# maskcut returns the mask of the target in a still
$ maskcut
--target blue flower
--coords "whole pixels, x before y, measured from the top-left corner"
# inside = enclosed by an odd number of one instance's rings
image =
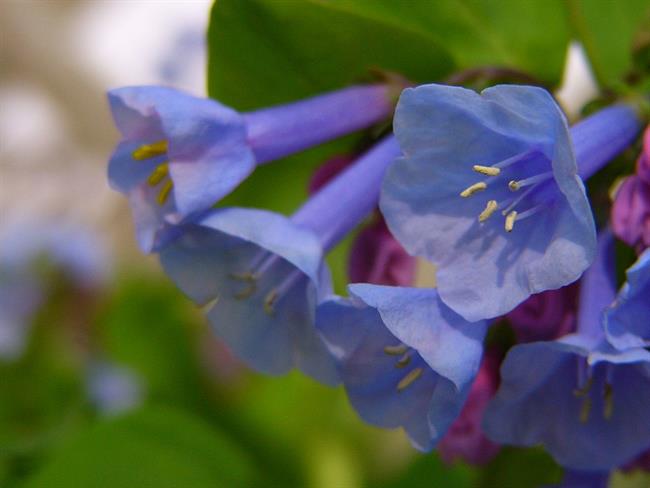
[[[178,224],[191,215],[209,208],[234,189],[260,164],[280,158],[317,144],[368,126],[388,116],[391,110],[390,89],[385,85],[352,87],[288,105],[241,114],[211,99],[198,98],[170,88],[151,86],[121,88],[107,93],[115,123],[122,135],[122,140],[111,157],[108,173],[111,186],[129,197],[133,212],[138,240],[143,251],[150,252],[165,244],[167,224]]]
[[[334,361],[314,327],[316,305],[331,291],[328,269],[323,261],[323,255],[372,211],[377,202],[381,180],[386,168],[400,153],[394,138],[388,138],[371,150],[312,197],[290,218],[266,211],[240,208],[217,209],[200,218],[177,227],[177,234],[160,252],[161,262],[166,272],[186,294],[205,309],[214,330],[238,356],[255,369],[270,374],[282,374],[294,367],[322,382],[332,384],[339,382]]]
[[[561,287],[578,279],[594,258],[596,238],[592,214],[577,168],[575,154],[585,165],[585,176],[591,173],[629,143],[638,129],[636,113],[628,107],[615,107],[598,114],[582,124],[573,147],[565,117],[549,93],[540,88],[523,86],[498,86],[484,90],[481,94],[459,87],[427,85],[404,91],[398,104],[394,122],[395,133],[404,155],[388,172],[382,193],[380,207],[391,230],[410,254],[423,257],[436,264],[438,289],[442,301],[469,321],[499,316],[511,310],[533,293]]]
[[[650,249],[644,252],[637,261],[627,272],[627,281],[623,286],[615,302],[606,314],[606,329],[609,342],[618,349],[625,349],[633,347],[650,347]]]
[[[510,350],[501,369],[501,387],[486,412],[484,424],[487,435],[496,442],[528,446],[542,443],[559,464],[576,470],[604,471],[625,463],[648,447],[650,440],[650,423],[647,416],[650,411],[650,352],[638,347],[618,352],[606,341],[603,326],[603,313],[615,295],[611,236],[607,235],[600,240],[599,258],[582,279],[577,333],[552,342],[541,342],[518,345]]]
[[[317,326],[338,361],[340,374],[350,401],[361,417],[369,423],[386,428],[403,427],[415,447],[421,450],[430,450],[443,436],[460,412],[479,368],[483,350],[482,341],[486,331],[486,322],[469,323],[445,306],[439,299],[435,290],[363,284],[349,285],[351,299],[333,298],[320,305],[317,312]]]

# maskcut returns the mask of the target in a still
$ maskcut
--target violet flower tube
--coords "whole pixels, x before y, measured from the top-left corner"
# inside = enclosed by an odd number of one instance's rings
[[[268,374],[283,374],[295,367],[325,384],[337,384],[338,375],[334,361],[314,326],[316,305],[331,291],[329,275],[323,256],[376,207],[384,171],[400,153],[394,137],[388,137],[374,147],[314,195],[290,218],[264,210],[237,208],[214,209],[197,220],[180,225],[178,236],[160,251],[160,259],[165,271],[183,292],[204,309],[215,332],[238,356],[253,368]]]
[[[390,116],[393,106],[394,93],[391,85],[365,85],[351,87],[297,102],[242,114],[211,99],[195,97],[174,89],[155,86],[126,87],[110,91],[108,96],[113,118],[122,138],[109,162],[108,175],[111,187],[128,196],[132,208],[139,245],[144,252],[156,251],[163,243],[169,224],[178,224],[189,216],[208,209],[233,190],[250,175],[257,165],[267,163],[310,147],[367,127]]]

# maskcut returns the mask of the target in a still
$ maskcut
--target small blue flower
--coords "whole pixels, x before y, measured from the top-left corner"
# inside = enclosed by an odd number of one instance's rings
[[[650,347],[650,248],[641,255],[637,261],[627,272],[627,281],[623,286],[615,302],[606,314],[606,329],[609,342],[618,349],[625,349],[633,347]]]
[[[391,428],[402,427],[408,434],[414,446],[423,451],[430,450],[442,437],[460,412],[479,368],[483,350],[482,341],[486,331],[486,322],[468,323],[440,301],[435,290],[363,284],[349,285],[350,299],[332,298],[320,305],[317,312],[317,326],[338,361],[340,374],[350,401],[363,420],[380,427]]]
[[[191,215],[209,208],[234,189],[260,164],[274,160],[339,136],[368,126],[389,115],[391,110],[390,91],[386,85],[350,87],[349,88],[292,104],[241,114],[211,99],[198,98],[174,89],[156,86],[128,87],[110,91],[108,97],[115,124],[123,136],[109,163],[108,175],[111,186],[129,197],[133,212],[138,240],[143,251],[149,252],[164,245],[168,224],[178,224]]]
[[[177,234],[160,252],[160,259],[165,271],[192,300],[203,306],[215,331],[237,355],[257,370],[270,374],[282,374],[294,367],[324,383],[333,384],[339,382],[334,360],[314,327],[316,305],[331,292],[329,273],[322,257],[372,211],[377,202],[381,180],[386,168],[400,153],[395,139],[389,137],[377,145],[313,196],[290,218],[263,210],[228,208],[214,210],[197,220],[177,226]]]
[[[486,412],[484,424],[487,435],[496,442],[528,446],[542,443],[559,464],[576,470],[605,471],[625,463],[648,447],[650,436],[650,423],[647,416],[650,411],[650,352],[638,347],[617,352],[605,339],[602,314],[615,295],[611,235],[600,239],[599,257],[582,280],[578,321],[578,332],[553,342],[541,342],[518,345],[510,350],[501,368],[501,387]]]
[[[423,257],[436,264],[438,289],[442,301],[469,321],[499,316],[511,310],[533,293],[560,287],[577,280],[593,259],[596,246],[594,222],[582,181],[578,175],[575,154],[588,163],[585,174],[592,172],[628,143],[639,128],[634,110],[627,107],[615,107],[595,116],[581,127],[574,148],[565,117],[549,93],[540,88],[523,86],[498,86],[484,90],[481,94],[459,87],[425,85],[402,92],[394,122],[395,133],[404,155],[388,172],[383,188],[380,207],[391,230],[410,254]]]

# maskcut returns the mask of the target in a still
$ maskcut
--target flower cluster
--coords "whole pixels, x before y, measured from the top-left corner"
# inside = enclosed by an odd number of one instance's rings
[[[608,470],[631,462],[650,447],[650,251],[645,251],[627,273],[627,281],[616,295],[613,238],[605,226],[598,233],[584,182],[636,140],[641,121],[633,105],[614,104],[571,126],[548,91],[531,86],[499,85],[479,93],[460,87],[428,84],[403,90],[394,112],[393,131],[370,146],[330,160],[313,176],[308,200],[289,217],[263,209],[213,206],[260,165],[388,119],[393,111],[393,86],[369,85],[349,88],[287,105],[241,114],[213,100],[200,99],[167,88],[145,87],[119,89],[109,94],[113,115],[123,137],[109,164],[109,181],[131,200],[139,242],[145,252],[156,252],[166,273],[186,295],[203,309],[214,331],[242,361],[266,374],[283,374],[294,368],[326,384],[343,386],[354,409],[367,422],[385,428],[403,427],[415,447],[425,452],[438,446],[444,461],[489,462],[504,444],[543,445],[579,484],[602,478]],[[649,221],[637,185],[650,185],[650,134],[648,130],[634,183],[625,182],[619,191],[610,225],[625,241],[641,251]],[[348,296],[334,295],[325,257],[343,238],[360,227],[350,251]],[[489,326],[504,319],[513,326],[516,345],[484,346]],[[436,288],[416,287],[419,262],[430,262],[436,269]]]

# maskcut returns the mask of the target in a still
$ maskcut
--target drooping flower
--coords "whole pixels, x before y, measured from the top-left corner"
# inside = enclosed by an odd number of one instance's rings
[[[610,107],[579,123],[569,131],[564,115],[549,93],[540,88],[524,86],[498,86],[484,90],[481,94],[459,87],[425,85],[402,92],[394,120],[395,133],[404,155],[389,171],[383,186],[380,207],[391,231],[411,255],[425,258],[437,265],[437,280],[440,297],[447,305],[470,321],[499,316],[508,312],[532,294],[561,287],[578,279],[594,258],[596,238],[592,214],[581,179],[588,177],[631,142],[640,128],[635,110],[624,105]]]
[[[574,332],[576,319],[578,288],[575,283],[555,290],[548,290],[531,296],[506,315],[513,328],[518,342],[531,342],[543,340],[552,340],[568,334]]]
[[[616,236],[639,252],[650,247],[650,184],[637,175],[631,175],[624,180],[616,192],[611,212],[612,229]]]
[[[112,187],[128,196],[132,207],[139,244],[146,253],[164,244],[166,224],[178,224],[191,215],[209,208],[239,185],[258,165],[275,160],[350,132],[364,128],[388,116],[391,110],[391,91],[387,85],[367,85],[348,88],[291,104],[240,114],[214,100],[198,98],[170,88],[152,86],[120,88],[107,93],[113,117],[122,138],[109,163],[109,180]]]
[[[204,307],[216,334],[242,359],[252,367],[269,374],[282,374],[294,367],[325,383],[335,383],[338,379],[333,360],[314,327],[315,306],[330,292],[329,274],[323,259],[324,254],[367,216],[375,208],[385,168],[400,154],[396,140],[389,137],[370,150],[313,196],[290,218],[266,211],[240,208],[217,209],[195,221],[180,226],[178,236],[161,250],[160,258],[165,271],[188,296]]]
[[[606,340],[602,321],[604,312],[615,296],[613,260],[613,240],[609,234],[600,238],[598,258],[585,274],[581,286],[577,333],[552,342],[540,342],[518,345],[510,350],[501,369],[501,386],[486,412],[484,427],[489,437],[497,443],[527,446],[542,444],[558,463],[571,469],[587,471],[605,471],[623,464],[647,448],[650,437],[650,423],[647,418],[650,407],[650,353],[641,347],[617,351]]]
[[[608,341],[616,348],[622,350],[635,347],[650,347],[650,248],[642,254],[634,265],[627,270],[627,281],[621,289],[614,303],[606,312],[606,328]]]
[[[501,447],[489,440],[483,432],[482,421],[485,409],[488,403],[495,394],[499,384],[499,368],[502,358],[501,354],[495,350],[488,350],[484,356],[478,373],[472,385],[466,402],[458,417],[452,424],[438,446],[438,450],[443,461],[450,464],[456,460],[463,460],[468,463],[476,465],[484,464],[495,458]]]
[[[439,299],[435,290],[362,284],[349,285],[350,299],[334,297],[321,304],[317,312],[317,326],[337,360],[341,378],[352,406],[366,422],[385,428],[403,427],[415,448],[426,451],[431,449],[443,436],[461,410],[479,368],[483,349],[482,342],[486,329],[485,322],[469,323],[444,305]]]
[[[319,166],[312,176],[309,182],[308,192],[311,194],[315,193],[319,190],[346,168],[355,161],[355,157],[351,154],[342,154],[329,159]]]

